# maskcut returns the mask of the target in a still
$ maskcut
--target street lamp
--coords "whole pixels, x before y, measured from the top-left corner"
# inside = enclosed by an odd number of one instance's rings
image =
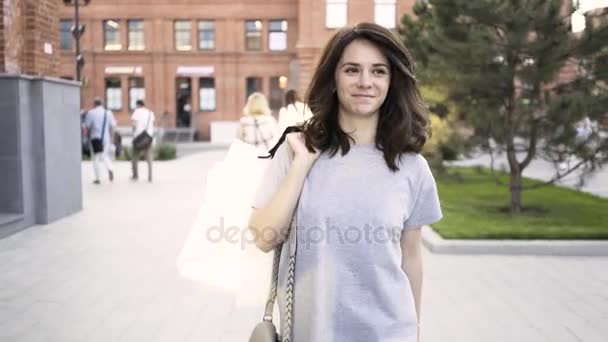
[[[75,10],[74,25],[71,30],[76,44],[75,58],[76,64],[76,80],[80,82],[81,80],[81,72],[83,67],[85,63],[84,56],[82,56],[80,49],[80,40],[85,30],[85,26],[80,24],[79,12],[79,8],[81,5],[85,6],[89,5],[91,0],[62,0],[66,6],[74,6]]]

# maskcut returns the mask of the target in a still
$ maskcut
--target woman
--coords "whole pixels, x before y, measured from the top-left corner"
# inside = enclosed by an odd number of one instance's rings
[[[313,116],[309,108],[303,103],[301,101],[296,91],[290,88],[285,94],[285,100],[286,106],[282,108],[279,112],[279,131],[282,132],[289,126],[299,125],[303,123],[311,117]]]
[[[271,111],[266,98],[262,93],[254,92],[248,98],[247,103],[243,110],[243,116],[240,120],[237,132],[237,138],[262,149],[268,150],[273,145],[274,140],[278,133],[278,127],[275,118],[270,115]]]
[[[282,326],[285,310],[285,259],[289,254],[287,235],[292,215],[296,217],[298,241],[296,259],[292,341],[410,342],[417,341],[422,281],[421,226],[438,221],[442,216],[434,179],[426,161],[419,153],[428,136],[428,117],[417,88],[413,72],[414,62],[404,45],[389,31],[375,24],[363,23],[351,28],[341,29],[331,38],[324,50],[308,90],[307,101],[314,115],[303,127],[303,133],[287,134],[288,143],[280,146],[266,171],[254,200],[249,224],[256,237],[256,245],[266,253],[284,242],[279,271],[278,296]]]

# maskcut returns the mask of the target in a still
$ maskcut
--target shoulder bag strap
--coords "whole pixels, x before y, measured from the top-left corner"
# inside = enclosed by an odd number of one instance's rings
[[[295,132],[301,132],[303,131],[302,127],[298,126],[290,126],[286,128],[277,142],[274,147],[271,148],[266,156],[258,156],[258,158],[263,159],[269,159],[273,158],[276,152],[280,146],[285,140],[287,134]]]
[[[152,113],[149,109],[148,111],[148,115],[149,113],[146,125],[144,131],[147,132],[149,127],[150,120],[151,120]]]
[[[293,302],[295,282],[296,250],[297,252],[297,213],[299,201],[298,201],[292,217],[289,235],[289,253],[285,302],[285,324],[282,328],[281,336],[282,336],[281,342],[292,342],[293,310]],[[272,322],[274,305],[277,293],[278,273],[282,248],[285,242],[274,248],[273,267],[271,277],[271,284],[268,298],[265,309],[263,320]]]
[[[104,119],[103,119],[101,135],[100,139],[102,143],[102,147],[103,146],[103,142],[105,133],[106,123],[107,115],[107,111],[108,110],[104,111]]]

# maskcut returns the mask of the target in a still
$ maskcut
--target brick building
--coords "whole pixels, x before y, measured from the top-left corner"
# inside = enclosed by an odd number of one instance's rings
[[[160,124],[170,127],[192,127],[198,131],[200,140],[208,140],[211,121],[236,120],[240,115],[247,96],[254,91],[261,91],[268,96],[273,111],[281,107],[284,89],[294,88],[304,91],[322,47],[335,28],[364,21],[375,21],[388,27],[395,27],[403,13],[411,11],[416,0],[244,0],[234,1],[212,0],[92,0],[89,5],[81,9],[81,21],[87,28],[81,42],[86,63],[83,70],[84,84],[82,91],[83,106],[90,106],[94,96],[105,96],[107,106],[114,111],[120,125],[127,125],[136,99],[144,97],[150,109],[161,115]],[[73,15],[73,7],[61,6],[57,30],[60,34],[61,60],[60,77],[75,78],[73,44],[70,31]]]
[[[38,1],[26,0],[3,0],[0,9],[0,15],[3,19],[0,23],[0,73],[25,74],[36,76],[58,76],[59,56],[57,49],[59,38],[59,32],[52,30],[48,30],[48,27],[56,27],[58,23],[57,12],[59,8],[59,0],[42,0]]]

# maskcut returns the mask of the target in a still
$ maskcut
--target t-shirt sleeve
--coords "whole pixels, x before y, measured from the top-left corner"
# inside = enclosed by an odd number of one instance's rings
[[[435,180],[426,160],[420,157],[423,161],[419,179],[419,188],[414,200],[414,203],[409,216],[404,223],[404,229],[413,229],[425,225],[429,225],[438,221],[442,218],[442,213],[439,200],[437,188]]]
[[[138,120],[138,118],[139,110],[136,109],[131,116],[131,120],[133,121]]]
[[[277,150],[274,156],[270,161],[260,181],[258,188],[255,193],[252,204],[252,208],[263,208],[268,205],[269,202],[276,192],[283,179],[286,175],[290,164],[290,152],[288,142],[284,141]]]

